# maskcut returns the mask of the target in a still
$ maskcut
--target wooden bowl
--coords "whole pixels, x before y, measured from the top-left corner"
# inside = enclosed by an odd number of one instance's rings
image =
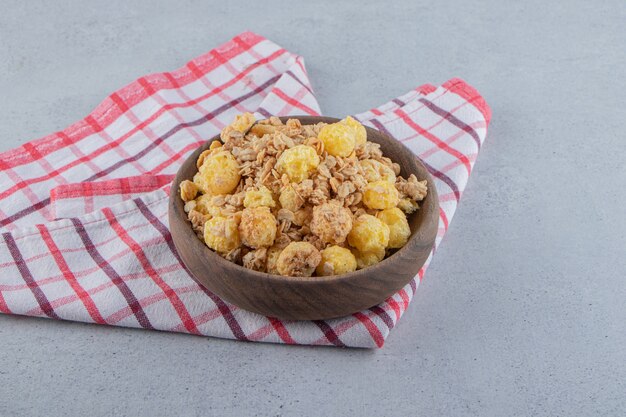
[[[390,256],[374,266],[343,275],[323,277],[288,277],[253,271],[225,260],[210,249],[197,238],[184,211],[184,204],[179,195],[179,184],[184,180],[191,179],[197,171],[196,161],[201,152],[208,148],[212,141],[219,140],[219,136],[214,137],[188,157],[178,172],[172,185],[169,203],[169,224],[174,243],[183,262],[198,283],[227,301],[247,310],[268,316],[292,320],[313,320],[334,318],[351,314],[378,304],[405,286],[415,276],[426,260],[434,244],[438,226],[439,210],[437,194],[432,178],[425,167],[416,156],[399,142],[372,128],[366,128],[369,141],[380,144],[384,155],[401,165],[401,175],[406,178],[413,173],[419,180],[428,179],[428,195],[420,204],[420,209],[408,218],[412,234],[407,244]],[[340,119],[327,117],[293,116],[301,121],[303,125],[321,122],[334,123]],[[282,118],[283,122],[289,118]]]

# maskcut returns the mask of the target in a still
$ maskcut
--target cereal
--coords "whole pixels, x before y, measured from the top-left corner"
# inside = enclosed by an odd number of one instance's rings
[[[362,252],[355,248],[352,248],[351,251],[355,257],[357,265],[357,269],[361,269],[369,267],[378,263],[384,259],[385,253],[385,249],[381,248],[368,252]]]
[[[239,247],[241,243],[237,225],[234,219],[223,217],[214,217],[206,222],[204,225],[204,236],[205,242],[209,248],[221,253],[227,253]]]
[[[205,158],[214,153],[222,146],[222,143],[216,140],[215,139],[210,145],[209,149],[202,152],[198,158],[196,164],[198,169],[203,165]]]
[[[196,186],[200,193],[211,193],[210,189],[208,188],[208,184],[204,176],[199,172],[197,172],[194,176],[192,180],[192,181]]]
[[[283,249],[277,246],[273,246],[268,249],[267,253],[266,262],[266,272],[272,274],[279,274],[277,267],[278,258]]]
[[[320,252],[311,244],[307,242],[291,242],[278,256],[276,267],[280,275],[299,277],[307,277],[312,275],[322,258]]]
[[[213,206],[212,203],[213,196],[209,194],[203,194],[195,199],[196,205],[195,203],[194,209],[204,214],[211,214]]]
[[[284,208],[289,210],[293,212],[297,211],[304,203],[304,199],[299,195],[291,185],[288,185],[283,187],[281,192],[279,198],[280,205]]]
[[[292,182],[298,183],[310,177],[310,174],[315,171],[320,162],[320,160],[315,149],[310,146],[304,145],[298,145],[286,150],[285,150],[279,158],[276,164],[276,169],[279,173],[287,175]]]
[[[191,226],[200,240],[225,259],[253,270],[288,276],[322,276],[343,274],[374,265],[407,242],[410,236],[407,216],[420,209],[418,202],[427,196],[427,182],[411,175],[407,178],[400,177],[401,167],[384,155],[378,144],[368,141],[366,128],[350,116],[336,123],[328,124],[302,125],[298,119],[290,119],[283,123],[277,116],[256,122],[252,114],[247,113],[237,117],[221,134],[196,160],[198,171],[192,179],[181,182],[179,191]]]
[[[330,246],[321,251],[321,260],[316,269],[317,276],[337,275],[355,271],[357,267],[357,262],[355,257],[350,250],[339,246]]]
[[[192,181],[186,180],[180,183],[180,192],[181,198],[184,202],[188,202],[194,200],[198,192],[198,188]]]
[[[214,194],[226,194],[231,192],[236,188],[240,181],[239,166],[232,153],[225,151],[220,151],[206,157],[199,171],[200,180],[202,185],[198,187],[206,193],[210,192]]]
[[[261,272],[265,272],[268,252],[267,248],[259,248],[251,251],[242,257],[242,262],[244,267]]]
[[[223,142],[228,142],[230,138],[230,134],[234,131],[241,133],[245,133],[251,128],[255,121],[254,116],[250,113],[246,113],[239,115],[237,115],[234,121],[222,131],[220,136]]]
[[[355,136],[355,145],[361,145],[365,143],[367,139],[367,133],[365,127],[359,122],[355,119],[350,116],[348,116],[340,122],[350,126],[354,130]]]
[[[360,167],[363,169],[365,179],[369,182],[374,182],[382,180],[395,184],[396,180],[396,176],[394,171],[391,167],[387,166],[380,162],[376,160],[372,159],[366,159],[359,162]]]
[[[349,233],[352,228],[352,216],[350,210],[344,207],[336,201],[332,201],[313,208],[312,219],[310,225],[311,232],[320,238],[324,243],[333,244],[340,244],[344,242]]]
[[[335,123],[324,126],[320,131],[318,137],[324,143],[324,148],[330,155],[343,157],[347,157],[353,152],[356,145],[356,134],[354,128],[344,123]]]
[[[270,211],[268,207],[258,207],[256,208],[247,208],[243,210],[241,217],[241,221],[239,225],[239,233],[243,244],[252,248],[268,247],[273,245],[277,231],[276,219]]]
[[[396,187],[399,192],[404,196],[405,195],[411,199],[415,201],[420,201],[426,197],[427,193],[427,180],[418,181],[414,174],[411,174],[407,181],[402,178],[398,178],[396,182]]]
[[[379,180],[368,184],[363,195],[363,202],[367,208],[380,210],[395,207],[399,201],[399,193],[393,184],[383,180]]]
[[[390,231],[389,236],[388,248],[400,248],[406,244],[411,233],[407,219],[404,213],[397,207],[383,210],[377,213],[377,217],[381,220],[388,226]]]
[[[387,247],[389,240],[389,227],[379,219],[369,214],[363,214],[354,220],[352,229],[348,235],[348,243],[362,252],[368,252],[383,249]]]
[[[250,189],[245,193],[245,197],[243,201],[243,205],[247,208],[254,208],[263,206],[272,208],[276,206],[276,203],[270,190],[266,186],[261,186],[258,190]]]
[[[397,207],[401,210],[406,214],[411,214],[418,210],[419,206],[417,202],[408,198],[402,198],[398,203]]]

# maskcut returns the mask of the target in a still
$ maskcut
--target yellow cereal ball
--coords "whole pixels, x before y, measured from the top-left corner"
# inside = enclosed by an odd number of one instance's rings
[[[247,208],[252,208],[259,207],[263,206],[272,208],[276,206],[272,193],[267,187],[261,186],[258,190],[252,189],[246,191],[243,204]]]
[[[411,232],[406,216],[399,208],[393,207],[395,208],[386,209],[378,212],[376,216],[386,224],[388,225],[390,231],[389,240],[387,247],[392,248],[400,248],[406,244],[410,236]]]
[[[307,277],[312,275],[321,260],[321,255],[318,249],[310,243],[306,242],[292,242],[279,254],[277,261],[277,269],[280,275],[298,277]]]
[[[224,207],[222,206],[218,206],[212,203],[210,203],[207,208],[207,214],[213,217],[225,216],[224,211]]]
[[[352,229],[348,235],[348,243],[362,252],[368,252],[383,249],[388,246],[390,230],[388,226],[376,217],[367,214],[363,214],[353,221],[353,225]]]
[[[247,132],[251,128],[255,121],[254,115],[250,113],[242,113],[244,114],[237,115],[234,120],[230,125],[236,130],[243,133]]]
[[[209,194],[204,194],[195,199],[196,203],[195,209],[203,214],[209,214],[213,215],[216,213],[212,212],[211,207],[213,207],[212,202],[211,203],[213,196]]]
[[[209,151],[213,151],[217,149],[218,148],[222,147],[222,143],[220,141],[216,140],[212,142],[211,143],[209,147]]]
[[[243,210],[241,217],[241,221],[239,225],[239,232],[242,242],[247,246],[254,248],[268,247],[273,245],[277,231],[276,219],[268,207],[258,207],[256,208],[247,208]]]
[[[274,274],[278,275],[279,273],[277,268],[277,264],[278,258],[281,252],[282,252],[282,248],[277,247],[273,246],[269,248],[267,253],[266,268],[267,273]]]
[[[351,211],[347,208],[343,207],[339,202],[333,200],[331,201],[314,207],[310,226],[311,232],[320,238],[323,243],[340,244],[344,242],[353,225]]]
[[[304,200],[295,190],[290,184],[282,188],[279,198],[279,201],[282,208],[284,208],[293,212],[297,211],[303,204]]]
[[[220,135],[221,138],[225,143],[229,141],[231,132],[236,131],[240,132],[244,134],[251,128],[255,121],[253,114],[249,113],[242,113],[244,114],[237,115],[232,123],[224,128],[221,132]]]
[[[233,191],[237,186],[240,180],[239,166],[233,155],[228,151],[219,151],[208,156],[204,161],[199,170],[199,175],[201,179],[198,185],[201,190],[204,188],[203,192],[214,194],[227,194]],[[193,181],[196,182],[196,176]]]
[[[240,246],[241,242],[236,221],[233,218],[221,217],[215,217],[207,221],[204,226],[204,240],[208,247],[220,253],[226,253]]]
[[[361,269],[366,268],[380,262],[384,259],[385,253],[385,248],[380,248],[376,250],[368,252],[362,252],[355,248],[352,248],[351,250],[356,260],[357,265],[357,269]]]
[[[349,125],[342,123],[332,123],[324,126],[319,132],[318,137],[324,144],[324,148],[330,155],[342,157],[347,157],[353,152],[356,144],[356,137],[355,130]]]
[[[208,183],[205,177],[199,172],[198,172],[194,175],[193,179],[193,183],[197,186],[198,190],[204,194],[210,194],[211,192],[209,188]]]
[[[363,202],[368,208],[379,210],[396,207],[399,201],[399,193],[395,186],[395,185],[383,180],[370,183],[367,185],[363,194]]]
[[[275,166],[278,172],[282,174],[286,174],[292,182],[298,183],[310,177],[310,174],[316,170],[320,162],[319,157],[313,147],[306,145],[298,145],[284,151],[279,158]]]
[[[179,188],[181,199],[185,202],[191,201],[195,199],[198,192],[198,188],[193,181],[185,180],[180,183]]]
[[[209,149],[206,150],[201,153],[198,158],[196,162],[196,165],[198,169],[201,167],[207,157],[219,150],[217,149],[222,147],[222,143],[218,140],[214,140],[210,145]]]
[[[413,200],[409,198],[402,198],[398,203],[397,207],[405,213],[410,214],[418,210],[420,208],[419,207],[418,203]]]
[[[367,159],[359,162],[359,164],[363,170],[365,179],[369,182],[374,182],[382,180],[395,184],[396,180],[396,175],[392,168],[376,160],[371,159]]]
[[[321,251],[321,260],[316,269],[316,273],[320,276],[337,275],[355,271],[357,267],[357,262],[355,257],[350,250],[339,246],[331,246]]]
[[[367,139],[367,133],[365,127],[359,122],[355,119],[350,116],[348,116],[340,122],[350,126],[354,130],[355,134],[356,145],[360,145],[365,143]]]

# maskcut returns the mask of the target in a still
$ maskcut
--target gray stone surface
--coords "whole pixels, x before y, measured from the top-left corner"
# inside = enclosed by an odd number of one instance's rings
[[[367,109],[424,82],[440,83],[455,75],[467,80],[482,92],[495,112],[487,140],[451,228],[411,306],[381,351],[276,346],[0,315],[0,416],[76,415],[111,416],[292,415],[341,416],[446,415],[618,416],[626,414],[626,229],[625,214],[626,156],[626,9],[622,1],[518,2],[489,1],[421,2],[397,1],[382,7],[370,2],[249,2],[143,2],[109,1],[104,3],[0,1],[0,149],[7,149],[61,128],[82,117],[110,92],[144,73],[172,69],[249,28],[304,56],[324,113],[338,115]]]

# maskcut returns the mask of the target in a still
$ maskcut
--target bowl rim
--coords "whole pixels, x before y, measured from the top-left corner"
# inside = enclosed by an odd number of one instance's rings
[[[233,262],[227,260],[219,255],[198,238],[191,227],[187,228],[185,233],[187,237],[193,241],[193,246],[200,248],[202,253],[206,253],[211,261],[218,262],[239,272],[256,278],[279,283],[287,281],[307,285],[318,285],[322,283],[351,281],[359,277],[384,269],[394,258],[410,251],[409,243],[418,237],[418,231],[429,222],[423,220],[418,228],[412,233],[408,241],[403,246],[381,261],[371,266],[351,272],[338,275],[301,277],[295,276],[285,276],[252,270]],[[383,131],[365,125],[366,129],[373,130],[386,139],[394,142],[401,146],[403,150],[413,158],[417,164],[422,166],[427,174],[426,179],[428,183],[428,192],[426,198],[434,199],[435,208],[434,212],[438,222],[439,213],[438,196],[431,173],[421,159],[401,142],[393,138]],[[197,158],[200,149],[216,140],[220,140],[220,134],[217,134],[195,149],[185,160],[178,170],[171,187],[169,196],[170,210],[177,204],[184,205],[179,193],[179,184],[187,178],[183,178],[182,167],[191,158]],[[284,122],[290,119],[299,119],[303,125],[316,123],[305,123],[302,121],[311,120],[327,123],[336,123],[342,119],[333,117],[304,115],[280,116],[279,119]],[[183,219],[189,224],[189,219]]]

